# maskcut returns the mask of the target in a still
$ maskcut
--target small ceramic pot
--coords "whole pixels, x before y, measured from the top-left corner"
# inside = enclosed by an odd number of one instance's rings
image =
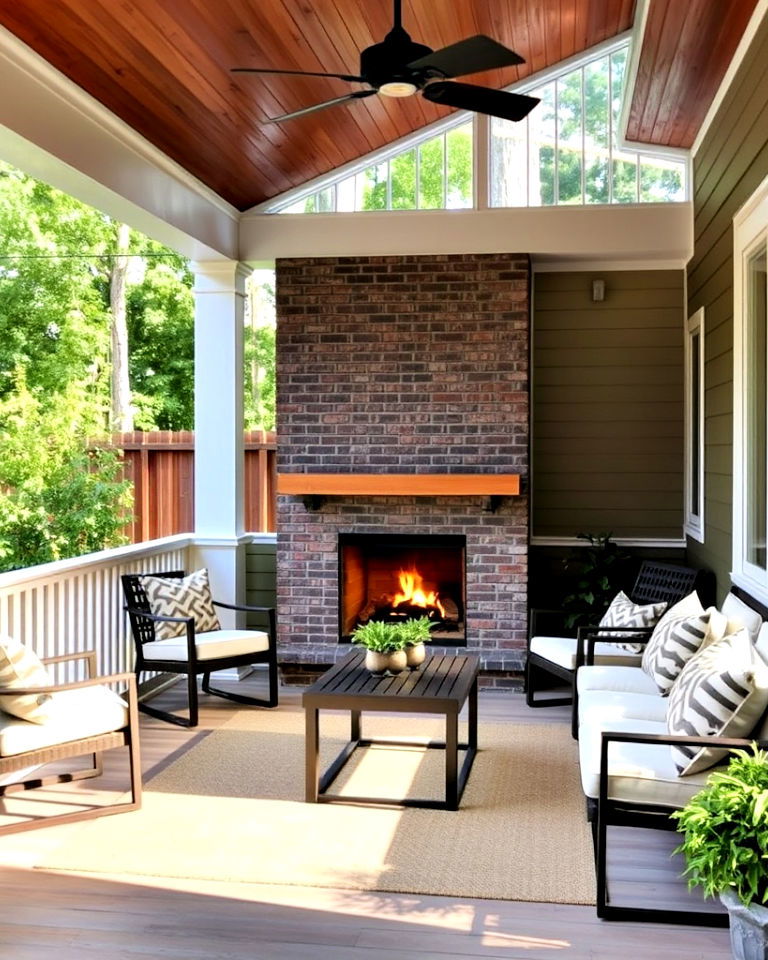
[[[426,656],[426,649],[423,641],[416,644],[406,646],[405,651],[406,652],[407,666],[412,670],[418,669],[424,661]]]
[[[372,673],[376,675],[381,675],[387,672],[393,674],[397,674],[403,671],[407,665],[407,659],[405,650],[397,650],[386,653],[382,653],[377,651],[367,650],[365,660],[365,666]]]

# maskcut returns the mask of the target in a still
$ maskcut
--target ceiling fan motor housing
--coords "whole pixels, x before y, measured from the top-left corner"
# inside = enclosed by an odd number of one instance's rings
[[[360,57],[360,75],[373,87],[377,89],[384,84],[396,81],[406,81],[421,89],[430,77],[430,72],[426,70],[410,70],[408,64],[433,52],[431,48],[425,45],[413,42],[405,31],[397,32],[393,30],[383,42],[370,46],[362,51]]]

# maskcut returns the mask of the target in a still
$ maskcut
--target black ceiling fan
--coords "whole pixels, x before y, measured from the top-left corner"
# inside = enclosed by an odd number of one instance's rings
[[[273,118],[268,118],[268,122],[280,122],[309,114],[337,104],[365,98],[377,94],[392,97],[407,97],[419,92],[425,99],[438,104],[482,113],[512,121],[521,121],[540,100],[536,98],[467,83],[454,82],[453,77],[524,63],[524,58],[485,35],[476,35],[435,51],[423,44],[415,43],[401,25],[401,0],[394,0],[394,25],[383,41],[361,51],[359,75],[262,68],[233,68],[232,72],[245,73],[327,77],[367,84],[370,89],[359,90]]]

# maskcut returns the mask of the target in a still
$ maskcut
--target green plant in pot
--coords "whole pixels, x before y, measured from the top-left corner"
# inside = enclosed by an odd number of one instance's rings
[[[622,583],[630,556],[614,542],[610,531],[596,534],[579,533],[576,538],[586,542],[586,546],[577,548],[564,562],[565,571],[571,580],[570,590],[560,603],[565,615],[565,624],[569,629],[598,624]]]
[[[431,641],[430,631],[436,624],[427,616],[415,619],[408,619],[399,624],[395,625],[404,643],[408,668],[417,669],[424,662],[426,655],[425,643]]]
[[[401,625],[376,621],[370,621],[355,628],[351,636],[352,642],[366,648],[365,665],[370,672],[377,675],[387,672],[395,674],[402,672],[407,667],[407,658],[405,650],[405,641],[399,629]]]
[[[711,774],[706,785],[682,809],[672,814],[684,838],[677,850],[685,855],[690,886],[702,886],[705,896],[719,895],[729,912],[732,952],[736,960],[768,960],[768,909],[764,905],[768,900],[768,754],[753,744],[751,751],[736,750],[727,767]]]

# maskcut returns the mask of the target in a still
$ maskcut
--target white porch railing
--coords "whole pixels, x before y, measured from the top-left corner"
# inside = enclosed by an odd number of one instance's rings
[[[0,633],[10,634],[33,649],[42,657],[93,649],[97,651],[99,672],[105,674],[130,670],[133,666],[133,648],[120,580],[120,574],[132,572],[150,572],[190,568],[191,550],[195,542],[193,534],[183,534],[0,574]]]

